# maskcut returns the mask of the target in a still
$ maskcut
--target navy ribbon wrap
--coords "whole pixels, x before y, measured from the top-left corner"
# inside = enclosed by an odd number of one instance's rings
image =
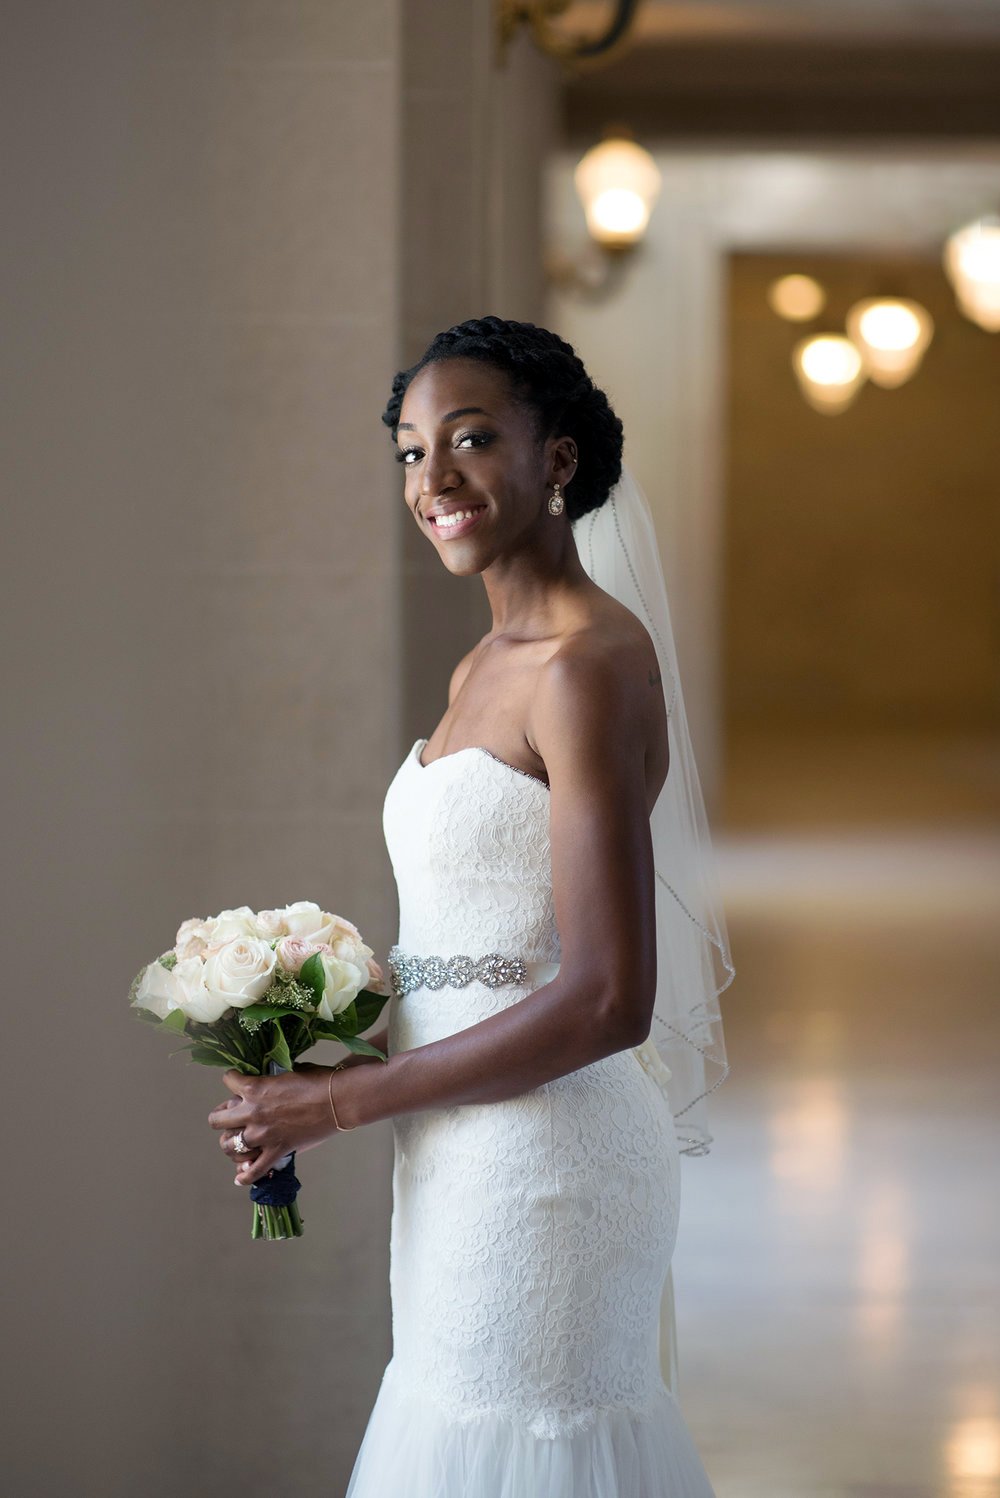
[[[300,1183],[294,1172],[294,1150],[285,1165],[280,1168],[273,1167],[266,1176],[251,1184],[249,1195],[252,1201],[263,1206],[282,1207],[291,1205],[295,1200],[300,1188]]]

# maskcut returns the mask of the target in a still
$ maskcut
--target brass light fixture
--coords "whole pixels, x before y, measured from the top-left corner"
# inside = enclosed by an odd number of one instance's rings
[[[606,296],[619,281],[625,263],[642,241],[661,187],[661,174],[653,156],[635,140],[627,125],[608,126],[604,139],[585,153],[574,169],[574,185],[584,211],[589,238],[583,251],[575,257],[559,250],[547,256],[547,274],[552,283],[588,299]]]
[[[625,249],[633,247],[642,239],[661,186],[661,174],[652,156],[619,126],[603,140],[586,152],[575,167],[574,182],[585,213],[589,233],[596,242],[608,249]]]
[[[852,340],[834,332],[809,335],[797,344],[792,355],[793,368],[806,401],[816,410],[826,414],[838,414],[850,407],[866,377],[862,356]]]
[[[881,388],[898,388],[916,373],[933,336],[934,324],[929,312],[918,302],[900,297],[869,297],[856,302],[848,313],[846,323],[847,332],[861,354],[868,377]]]
[[[771,283],[767,293],[769,305],[776,314],[788,321],[805,322],[813,320],[823,309],[827,300],[825,290],[813,277],[798,273],[791,273],[782,276]]]
[[[944,268],[955,290],[958,306],[965,316],[990,333],[1000,331],[1000,216],[988,215],[967,224],[953,233],[946,243],[944,254]]]
[[[566,64],[581,66],[601,64],[619,56],[630,43],[630,31],[642,0],[613,0],[607,25],[594,36],[587,37],[571,34],[552,23],[571,9],[572,0],[496,0],[497,40],[501,65],[506,59],[506,51],[513,37],[522,25],[529,26],[534,42],[541,52]]]
[[[934,334],[934,321],[925,307],[915,300],[891,293],[870,295],[854,302],[847,315],[843,333],[825,320],[821,325],[816,320],[826,301],[826,291],[811,277],[797,273],[780,276],[770,284],[765,295],[773,312],[791,322],[814,322],[811,332],[798,340],[791,354],[792,367],[803,397],[815,410],[832,415],[848,410],[867,380],[888,390],[900,387],[917,372]]]

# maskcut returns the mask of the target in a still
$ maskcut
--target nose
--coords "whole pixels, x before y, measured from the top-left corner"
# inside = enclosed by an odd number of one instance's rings
[[[434,498],[459,484],[461,479],[454,465],[452,449],[445,446],[427,452],[422,468],[419,491],[422,498]]]

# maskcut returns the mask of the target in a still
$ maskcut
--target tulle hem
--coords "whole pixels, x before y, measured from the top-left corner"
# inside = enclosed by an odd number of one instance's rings
[[[344,1498],[524,1498],[714,1498],[713,1489],[674,1395],[666,1387],[652,1408],[640,1412],[623,1408],[597,1412],[585,1429],[539,1437],[525,1424],[497,1412],[456,1420],[420,1392],[407,1387],[391,1360],[386,1369]]]

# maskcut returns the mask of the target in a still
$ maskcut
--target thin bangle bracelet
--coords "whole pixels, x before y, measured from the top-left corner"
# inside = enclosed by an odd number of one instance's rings
[[[333,1074],[346,1066],[346,1059],[331,1068],[328,1089],[330,1105],[335,1125],[337,1131],[349,1131],[357,1127],[356,1125],[345,1128],[339,1124],[333,1102],[333,1095],[332,1082]]]

